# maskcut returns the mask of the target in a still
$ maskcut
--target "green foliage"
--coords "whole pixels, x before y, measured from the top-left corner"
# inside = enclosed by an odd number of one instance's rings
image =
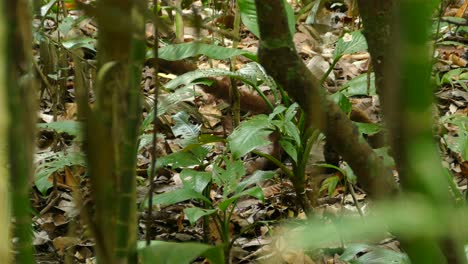
[[[52,187],[52,181],[48,179],[52,174],[64,168],[64,167],[81,166],[85,167],[86,165],[83,153],[75,152],[66,153],[64,152],[53,153],[42,157],[43,163],[42,163],[36,167],[35,184],[38,189],[41,193],[45,195],[48,189]]]
[[[187,146],[188,144],[195,143],[197,142],[197,138],[200,132],[201,125],[197,125],[190,123],[188,114],[184,112],[180,112],[174,115],[173,114],[174,126],[172,127],[172,131],[175,137],[180,137],[183,139],[182,144],[182,146]]]
[[[68,120],[64,120],[66,121],[59,121],[48,123],[40,123],[36,126],[40,129],[53,130],[58,133],[65,133],[71,136],[74,136],[76,141],[82,141],[81,125],[80,122]]]
[[[72,50],[82,48],[86,48],[92,51],[96,52],[95,46],[97,41],[93,38],[85,37],[79,37],[71,39],[62,42],[61,45],[67,49]]]
[[[50,0],[47,4],[41,7],[41,16],[44,17],[49,13],[55,4],[56,4],[57,0]]]
[[[371,73],[370,79],[369,81],[368,73],[365,73],[355,77],[344,84],[340,90],[340,94],[341,93],[348,97],[353,96],[365,95],[369,96],[376,95],[375,80],[375,74]],[[370,81],[370,83],[367,82]]]
[[[138,244],[138,253],[143,264],[174,264],[172,263],[188,264],[193,262],[197,257],[202,256],[208,259],[212,264],[220,264],[224,263],[224,257],[222,248],[196,243],[180,243],[160,241],[151,241],[150,245],[147,247],[144,241],[140,241]]]
[[[410,264],[409,258],[405,254],[397,252],[387,249],[379,247],[362,244],[348,244],[344,252],[340,257],[341,260],[356,264],[384,264],[388,263],[397,264]]]
[[[352,105],[350,101],[347,96],[340,92],[338,92],[331,95],[330,94],[330,99],[337,104],[344,113],[348,114],[350,113],[352,109]]]
[[[367,50],[367,43],[364,36],[361,32],[362,31],[355,31],[350,33],[346,33],[343,37],[339,39],[336,45],[334,53],[334,59],[337,59],[346,54],[350,54]]]
[[[228,48],[215,45],[196,42],[189,42],[191,43],[174,44],[165,46],[159,49],[158,58],[167,60],[171,61],[175,61],[197,56],[204,55],[210,58],[219,60],[223,60],[228,59],[232,57],[241,55],[246,57],[254,61],[257,61],[257,56],[254,54],[240,49]],[[153,50],[149,50],[146,56],[148,58],[154,58]]]
[[[447,134],[446,133],[443,137],[449,148],[452,151],[459,154],[464,160],[468,160],[468,117],[463,115],[452,115],[440,119],[441,124],[447,123],[452,124],[458,127],[458,132],[456,136]]]
[[[449,71],[444,74],[443,74],[441,78],[439,72],[436,77],[436,83],[438,86],[442,86],[445,84],[449,84],[453,87],[457,84],[464,88],[467,92],[468,90],[468,85],[467,87],[468,77],[468,69],[464,68],[458,68]]]
[[[241,123],[240,126],[235,129],[232,134],[228,137],[229,147],[235,159],[239,158],[243,156],[256,148],[268,145],[271,142],[267,140],[267,136],[272,133],[274,127],[271,123],[268,117],[264,115],[258,115],[250,119]]]
[[[390,201],[381,202],[374,204],[372,214],[366,216],[365,222],[353,216],[344,216],[338,221],[334,221],[333,225],[324,223],[322,220],[314,219],[309,220],[305,225],[300,228],[291,227],[285,234],[284,240],[291,242],[286,247],[297,250],[302,248],[309,249],[314,249],[319,248],[325,244],[346,242],[358,242],[363,240],[372,241],[379,240],[386,235],[388,231],[398,234],[400,238],[414,238],[427,239],[439,237],[445,237],[449,234],[461,239],[466,239],[468,232],[466,225],[464,225],[468,220],[465,208],[459,208],[455,210],[446,206],[438,207],[432,202],[419,196],[402,196],[397,199]],[[451,210],[452,213],[447,213]]]
[[[241,18],[243,23],[256,37],[260,38],[260,32],[258,27],[257,18],[257,13],[255,4],[255,0],[239,0],[238,2],[241,14]],[[295,31],[295,21],[294,12],[290,4],[286,0],[282,0],[285,6],[288,20],[288,27],[292,35]]]

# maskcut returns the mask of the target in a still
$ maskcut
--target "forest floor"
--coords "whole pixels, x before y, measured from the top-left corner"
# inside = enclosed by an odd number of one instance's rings
[[[63,102],[58,104],[47,92],[41,95],[39,131],[37,141],[35,186],[30,194],[33,206],[34,240],[37,263],[63,263],[68,255],[72,263],[94,263],[94,244],[80,213],[84,204],[92,203],[84,156],[81,151],[82,139],[76,122],[77,108],[74,96],[73,66],[68,57],[66,62],[70,74],[63,84]],[[248,155],[243,160],[247,178],[256,171],[271,169],[277,176],[260,184],[265,198],[264,202],[254,197],[241,198],[235,206],[229,228],[231,236],[238,237],[232,248],[233,263],[281,263],[348,263],[339,257],[341,244],[332,245],[312,254],[301,251],[282,251],[284,241],[274,238],[273,234],[281,234],[281,225],[286,221],[302,221],[306,217],[297,203],[291,182],[277,169],[255,155]],[[466,191],[468,175],[468,72],[466,68],[468,52],[467,44],[468,26],[458,26],[445,19],[440,22],[438,34],[436,21],[434,35],[437,42],[433,69],[437,87],[434,94],[436,99],[434,110],[436,138],[439,142],[443,165],[453,173],[455,182],[461,191]],[[178,99],[177,105],[160,118],[160,128],[156,129],[158,134],[157,153],[161,156],[180,151],[182,139],[174,134],[175,115],[183,110],[187,115],[187,122],[200,128],[201,133],[225,136],[232,132],[232,120],[228,114],[228,102],[195,86],[196,93]],[[346,31],[354,31],[354,19],[344,11],[322,8],[316,19],[318,26],[307,26],[302,22],[298,24],[294,39],[297,50],[312,72],[320,76],[330,67],[336,42]],[[376,124],[380,122],[379,100],[373,87],[368,87],[367,78],[364,74],[368,72],[370,60],[367,51],[343,56],[324,83],[330,94],[339,91],[347,84],[348,88],[346,94],[355,109],[370,122]],[[356,186],[356,193],[352,196],[341,179],[333,189],[326,185],[328,179],[333,177],[344,178],[339,172],[326,173],[312,165],[324,162],[323,139],[314,145],[306,174],[310,178],[307,189],[320,193],[314,215],[324,218],[349,214],[358,215],[357,205],[365,214],[368,209],[366,194]],[[199,221],[192,226],[183,209],[199,205],[191,200],[167,206],[158,206],[153,213],[152,231],[155,239],[167,241],[194,242],[207,241],[220,244],[221,238],[214,223],[204,227]],[[138,202],[140,209],[148,194],[148,176],[152,153],[151,130],[142,136],[138,156]],[[179,169],[165,167],[158,170],[155,181],[155,194],[171,192],[183,185]],[[147,65],[143,70],[141,87],[145,100],[144,119],[150,113],[154,97],[154,70]],[[375,246],[401,252],[398,241],[389,236],[376,243],[363,241],[356,255],[372,252]],[[93,19],[83,19],[72,33],[95,39],[99,32]],[[259,39],[243,28],[238,48],[256,53]],[[201,56],[195,62],[200,69],[213,68],[230,70],[229,61],[211,59]],[[48,17],[45,22],[44,33],[52,39],[57,35],[57,21]],[[139,213],[139,239],[144,240],[147,231],[145,210],[141,209]],[[224,144],[216,144],[209,154],[211,162],[226,153]],[[35,51],[36,58],[43,71],[49,62],[38,47]],[[185,25],[185,42],[194,41],[197,29]],[[212,187],[210,197],[214,200],[222,198],[221,188]],[[259,97],[245,85],[239,82],[239,89],[246,91],[243,96]],[[163,83],[175,77],[173,72],[164,72],[160,77]],[[244,67],[248,60],[238,57],[235,63],[236,70]],[[444,17],[455,17],[458,7],[446,9]],[[220,39],[214,33],[202,30],[201,34],[207,39]],[[242,120],[252,117],[253,109],[242,109]],[[68,18],[77,19],[79,12],[71,11],[68,17],[61,21],[62,26]],[[223,39],[224,46],[232,46],[232,41]],[[148,39],[154,38],[148,25],[147,35]],[[240,232],[254,223],[255,227],[246,232]],[[73,37],[64,34],[62,41]],[[373,77],[369,77],[369,85],[373,86]],[[91,51],[90,62],[96,58]],[[160,97],[167,98],[168,94],[163,92]],[[284,164],[290,167],[289,161],[284,159]],[[345,170],[346,164],[341,163],[341,168]],[[204,235],[208,229],[209,237]],[[264,148],[267,152],[271,145]]]

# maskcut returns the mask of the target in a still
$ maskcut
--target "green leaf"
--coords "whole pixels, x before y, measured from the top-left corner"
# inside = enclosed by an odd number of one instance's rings
[[[299,130],[296,125],[292,121],[288,121],[284,123],[284,129],[282,132],[286,135],[292,137],[295,142],[296,146],[301,146],[301,139]]]
[[[248,189],[236,194],[228,199],[224,200],[218,205],[221,211],[226,211],[227,208],[233,203],[237,201],[240,197],[247,196],[251,196],[256,198],[262,201],[263,203],[264,199],[264,195],[262,189],[257,186],[252,188]]]
[[[349,244],[343,253],[340,257],[341,260],[346,261],[353,261],[353,263],[362,264],[383,264],[387,263],[404,264],[409,264],[409,258],[405,254],[397,252],[383,248],[362,244]]]
[[[192,225],[194,225],[199,218],[216,213],[216,209],[204,209],[196,207],[191,207],[193,208],[188,208],[184,209],[184,212],[191,224]]]
[[[243,23],[247,28],[251,32],[257,37],[260,38],[260,32],[258,27],[256,6],[255,4],[255,0],[238,0],[239,7],[241,14],[241,19]],[[295,21],[294,12],[290,4],[285,0],[283,0],[288,21],[288,26],[292,36],[295,32]]]
[[[184,147],[190,144],[198,142],[197,141],[197,139],[200,132],[201,125],[197,125],[193,124],[189,121],[189,116],[187,113],[183,112],[179,112],[179,113],[173,115],[174,124],[175,125],[171,128],[174,135],[174,136],[179,137],[179,136],[183,139],[182,144]]]
[[[65,17],[61,22],[58,27],[59,31],[63,34],[66,35],[72,28],[75,22],[75,19],[72,17]]]
[[[352,105],[348,98],[343,94],[339,92],[338,92],[331,95],[330,98],[333,102],[337,103],[340,108],[343,112],[347,114],[350,113],[351,109],[352,109]]]
[[[291,157],[293,161],[297,164],[298,158],[297,150],[294,146],[289,140],[285,139],[280,139],[279,142],[280,145],[283,150]]]
[[[158,99],[158,107],[157,116],[160,116],[172,111],[174,111],[178,108],[180,103],[188,101],[193,101],[196,95],[192,87],[185,87],[173,91],[173,92],[165,95],[161,95]],[[144,120],[143,120],[141,128],[143,132],[151,128],[154,120],[154,111],[153,107]]]
[[[270,142],[267,138],[268,135],[271,134],[273,127],[268,119],[268,117],[264,115],[258,115],[250,119],[242,122],[233,132],[228,138],[229,146],[234,158],[235,159],[239,158],[256,148],[268,145]]]
[[[217,77],[222,76],[226,76],[234,78],[239,79],[250,84],[253,80],[244,78],[246,77],[241,74],[221,69],[217,69],[211,68],[213,69],[201,69],[185,73],[165,84],[165,89],[173,90],[177,88],[182,85],[187,85],[192,84],[195,80],[203,78]]]
[[[346,54],[349,54],[363,51],[367,50],[367,43],[365,38],[361,31],[355,31],[350,33],[346,33],[343,37],[338,40],[334,53],[334,59],[336,59]]]
[[[327,178],[324,180],[320,189],[320,192],[324,191],[322,190],[327,190],[328,195],[329,195],[331,198],[333,194],[339,181],[339,177],[337,176],[333,176],[328,178]]]
[[[51,9],[57,1],[58,0],[52,0],[50,1],[45,5],[41,7],[41,16],[44,17],[49,13]]]
[[[236,190],[236,193],[238,193],[242,191],[247,187],[250,185],[263,181],[270,179],[276,174],[274,171],[264,171],[258,170],[260,171],[256,171],[250,176],[245,180],[239,183]]]
[[[353,122],[357,127],[358,129],[360,134],[373,135],[374,135],[380,132],[382,128],[381,127],[379,124],[367,123]]]
[[[344,84],[340,92],[347,96],[347,97],[359,95],[365,95],[369,96],[376,95],[375,80],[375,74],[371,73],[370,77],[370,81],[369,92],[368,91],[368,73],[365,73],[358,76],[357,76]]]
[[[79,37],[72,39],[62,42],[62,45],[67,49],[71,50],[81,48],[86,48],[92,51],[96,52],[95,45],[97,41],[95,39],[88,37]]]
[[[293,103],[293,104],[289,106],[285,114],[285,121],[289,121],[293,120],[293,119],[296,115],[297,114],[297,110],[299,106],[297,103]]]
[[[245,174],[245,169],[242,161],[238,159],[234,160],[229,160],[224,158],[226,168],[224,169],[216,165],[213,168],[213,176],[212,178],[215,183],[223,187],[223,197],[226,197],[231,194],[235,192],[237,186],[240,180]]]
[[[241,14],[241,18],[242,22],[247,28],[249,31],[253,33],[256,37],[260,38],[260,32],[258,26],[257,19],[257,15],[255,1],[253,0],[238,0],[238,3]]]
[[[273,78],[268,75],[266,71],[261,64],[260,64],[256,62],[250,62],[237,71],[239,74],[250,80],[253,84],[257,84],[259,79],[261,81],[273,91],[276,92],[277,88],[276,83]]]
[[[207,258],[212,264],[224,264],[224,259],[222,247],[218,247],[197,243],[181,243],[161,241],[152,241],[148,247],[145,241],[138,241],[138,253],[141,258],[142,264],[188,264],[193,262],[197,257],[202,256]]]
[[[246,57],[254,61],[257,61],[257,56],[254,54],[247,51],[232,48],[228,48],[215,45],[196,42],[191,42],[189,43],[174,44],[163,47],[159,49],[159,58],[164,60],[175,61],[182,60],[191,57],[202,55],[204,55],[213,59],[224,60],[232,57],[241,55]],[[153,51],[148,51],[146,58],[153,58],[154,56]]]
[[[66,153],[62,152],[58,152],[48,156],[41,161],[44,162],[36,167],[35,180],[35,184],[39,191],[44,195],[46,194],[48,189],[52,187],[52,182],[48,180],[50,176],[57,171],[62,169],[67,166],[86,166],[85,158],[83,154],[79,152],[70,152]]]
[[[189,169],[185,169],[181,171],[180,176],[185,188],[191,189],[199,193],[202,193],[211,180],[211,173],[209,172],[201,172]]]
[[[286,110],[286,107],[283,105],[279,105],[277,106],[273,109],[272,113],[269,114],[269,120],[273,120],[276,116],[282,113]]]
[[[75,136],[75,140],[82,141],[81,124],[82,123],[75,121],[65,120],[67,121],[59,121],[48,123],[40,123],[36,126],[40,129],[54,130],[58,133],[65,133],[71,136]]]
[[[156,168],[160,168],[166,166],[170,166],[173,168],[180,168],[198,165],[203,161],[190,152],[183,151],[179,151],[179,152],[172,153],[166,156],[160,157],[157,159]]]
[[[194,190],[190,189],[182,188],[183,189],[179,189],[169,192],[156,195],[153,198],[153,204],[157,204],[170,205],[192,199],[200,200],[209,203],[207,204],[211,204],[211,201],[207,198]],[[147,203],[145,203],[144,207],[147,207]]]

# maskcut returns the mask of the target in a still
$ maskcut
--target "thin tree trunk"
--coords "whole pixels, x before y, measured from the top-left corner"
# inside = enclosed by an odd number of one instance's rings
[[[14,237],[18,239],[15,244],[16,256],[15,263],[34,263],[32,241],[31,211],[29,198],[30,182],[33,176],[33,159],[35,127],[34,114],[34,99],[35,93],[31,68],[32,62],[31,49],[32,37],[29,1],[23,0],[16,1],[4,1],[2,15],[9,21],[4,26],[6,30],[6,44],[1,52],[8,55],[5,67],[7,93],[9,119],[8,144],[12,202],[12,215],[14,219]]]

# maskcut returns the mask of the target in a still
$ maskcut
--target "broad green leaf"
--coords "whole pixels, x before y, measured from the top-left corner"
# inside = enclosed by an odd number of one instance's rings
[[[179,108],[179,104],[184,102],[191,101],[195,98],[195,93],[192,87],[185,87],[180,89],[175,90],[171,93],[165,95],[159,96],[158,101],[158,107],[157,116],[160,116],[172,111],[174,111]],[[142,126],[142,130],[143,132],[151,128],[154,120],[154,109],[152,108],[151,110],[143,121]]]
[[[211,204],[211,201],[207,198],[194,190],[190,189],[182,188],[183,189],[179,189],[169,192],[156,195],[153,198],[153,204],[157,204],[170,205],[188,200],[193,199],[204,201],[208,203],[209,204]],[[147,207],[147,203],[145,203],[145,207]]]
[[[356,259],[356,264],[385,264],[389,263],[396,264],[409,264],[411,263],[407,255],[402,253],[387,249],[383,248],[374,247],[371,251],[360,256]]]
[[[279,142],[280,145],[283,150],[291,157],[293,161],[297,164],[298,160],[298,156],[296,147],[288,140],[286,139],[280,139]]]
[[[239,158],[256,148],[268,145],[270,142],[267,138],[268,135],[271,134],[273,127],[268,119],[268,117],[264,115],[258,115],[250,119],[242,122],[233,132],[228,138],[229,146],[234,158],[235,159]]]
[[[405,254],[382,248],[363,244],[349,244],[343,253],[340,257],[341,260],[346,261],[352,261],[353,263],[364,264],[384,264],[388,263],[403,264],[408,264],[410,263],[408,258]]]
[[[297,110],[299,106],[297,103],[293,103],[293,104],[289,106],[285,114],[285,121],[289,121],[293,120],[293,119],[296,115],[297,114]]]
[[[235,192],[237,186],[240,180],[245,174],[245,168],[242,161],[238,159],[234,160],[229,160],[225,158],[225,169],[222,168],[216,165],[213,168],[213,176],[212,178],[215,183],[223,187],[223,197],[225,198],[231,194]]]
[[[52,181],[49,181],[49,177],[55,172],[62,169],[67,166],[86,166],[85,158],[83,154],[79,152],[72,152],[66,153],[60,152],[48,157],[42,164],[41,164],[36,167],[35,180],[35,184],[38,189],[41,193],[45,195],[48,189],[52,187]]]
[[[453,88],[454,84],[458,83],[458,80],[462,80],[463,74],[464,73],[468,71],[466,68],[459,68],[451,70],[443,75],[440,82],[442,83],[440,84],[450,84]]]
[[[57,1],[58,0],[50,0],[47,4],[41,7],[41,16],[44,17],[48,14],[51,9]]]
[[[62,34],[66,35],[72,29],[75,22],[75,19],[72,17],[65,17],[61,22],[58,27],[59,30]]]
[[[333,102],[337,103],[340,108],[343,112],[347,114],[350,113],[351,109],[352,109],[352,105],[348,98],[343,94],[340,92],[338,92],[331,95],[330,98]]]
[[[297,146],[302,146],[301,141],[299,129],[297,127],[292,121],[286,121],[284,124],[284,129],[282,132],[286,135],[292,138]]]
[[[269,120],[273,120],[276,116],[282,113],[286,110],[286,107],[283,105],[279,105],[273,109],[272,113],[269,114]]]
[[[346,54],[350,54],[367,50],[367,43],[365,38],[361,31],[356,31],[349,33],[345,33],[345,35],[338,40],[334,53],[334,59],[336,59]]]
[[[353,122],[358,128],[360,134],[373,135],[374,135],[380,132],[381,131],[381,127],[379,124],[367,123]]]
[[[45,129],[57,131],[55,132],[59,133],[65,133],[72,136],[77,137],[74,139],[79,141],[82,140],[81,131],[81,126],[80,122],[67,120],[65,121],[59,121],[48,123],[41,123],[37,124],[37,127],[41,129]]]
[[[337,185],[339,182],[339,177],[337,176],[333,176],[328,178],[327,178],[324,180],[320,189],[320,192],[327,190],[327,194],[331,197],[332,197]]]
[[[444,138],[449,148],[456,153],[460,154],[461,156],[464,160],[468,160],[468,134],[465,130],[465,132],[458,133],[458,136],[454,136],[444,135]]]
[[[247,196],[251,196],[256,198],[262,201],[263,203],[264,199],[264,195],[262,189],[257,186],[252,188],[248,189],[236,194],[229,198],[225,200],[224,200],[218,205],[221,211],[225,211],[231,204],[237,201],[240,197]]]
[[[180,168],[198,165],[203,161],[199,159],[193,154],[194,153],[184,151],[180,151],[178,152],[172,153],[166,156],[160,157],[157,159],[156,168],[160,168],[166,166],[170,166],[173,168]]]
[[[189,169],[185,169],[180,172],[180,177],[184,185],[184,188],[186,188],[194,190],[199,193],[202,193],[211,180],[211,173],[209,172],[202,172]]]
[[[358,76],[357,76],[344,84],[340,92],[347,96],[347,97],[359,95],[367,95],[369,96],[376,95],[375,80],[375,74],[371,72],[370,79],[369,81],[368,78],[368,73],[365,73]],[[369,92],[368,93],[368,89],[369,87]],[[370,81],[370,83],[367,82]]]
[[[176,61],[200,55],[204,55],[211,58],[219,60],[224,60],[232,57],[241,55],[246,57],[254,61],[258,60],[257,59],[256,55],[247,51],[232,48],[228,48],[215,45],[195,42],[188,43],[174,44],[163,47],[159,49],[159,58],[171,61]],[[146,58],[153,58],[153,51],[149,51]]]
[[[276,83],[273,78],[268,75],[266,71],[261,64],[260,64],[256,62],[250,62],[237,71],[237,73],[241,74],[243,76],[247,76],[244,78],[248,78],[252,83],[257,84],[258,80],[262,81],[264,85],[269,86],[272,91],[276,93],[277,89]]]
[[[216,213],[216,209],[204,209],[196,207],[191,207],[193,208],[188,208],[184,209],[184,212],[188,219],[192,226],[193,225],[194,225],[199,218]]]
[[[182,144],[185,148],[188,144],[196,143],[197,142],[197,138],[200,132],[201,125],[197,125],[193,124],[189,121],[189,115],[184,112],[180,112],[173,115],[174,124],[175,125],[171,128],[174,135],[174,136],[179,137],[179,136],[183,139]]]
[[[96,39],[95,39],[88,37],[78,37],[73,39],[72,39],[62,42],[62,45],[67,49],[71,50],[81,48],[86,48],[90,50],[95,52],[96,51],[95,47]]]
[[[258,27],[256,7],[255,4],[255,0],[238,0],[239,8],[241,12],[241,19],[244,25],[256,36],[260,39],[260,32]],[[283,0],[288,21],[288,26],[292,36],[295,32],[295,21],[294,12],[290,4],[285,0]]]
[[[260,170],[255,172],[245,180],[239,183],[237,187],[236,193],[238,193],[242,191],[247,187],[250,185],[263,181],[270,179],[276,174],[274,171],[262,171]]]
[[[239,79],[249,84],[255,84],[254,80],[248,76],[243,75],[239,73],[229,71],[221,69],[217,69],[211,68],[213,69],[201,69],[185,73],[165,84],[165,89],[173,90],[177,88],[182,85],[187,85],[192,84],[195,80],[203,78],[217,77],[222,76],[226,76],[234,78]]]
[[[223,138],[218,136],[207,134],[200,134],[198,138],[198,142],[201,144],[207,144],[219,142],[225,142],[227,141]]]
[[[212,264],[223,264],[224,262],[223,251],[221,247],[216,247],[204,244],[196,243],[181,243],[161,241],[152,241],[148,247],[145,241],[139,241],[138,246],[138,254],[141,258],[142,264],[188,264],[193,262],[197,257],[202,256],[207,258]]]
[[[241,18],[242,22],[247,28],[250,32],[252,32],[255,36],[259,38],[260,36],[260,32],[258,27],[257,16],[256,8],[254,0],[238,0],[238,3],[241,14]]]
[[[340,168],[334,165],[325,163],[321,163],[319,164],[315,164],[313,165],[318,167],[325,168],[329,168],[334,169],[338,171],[343,175],[346,173]]]

